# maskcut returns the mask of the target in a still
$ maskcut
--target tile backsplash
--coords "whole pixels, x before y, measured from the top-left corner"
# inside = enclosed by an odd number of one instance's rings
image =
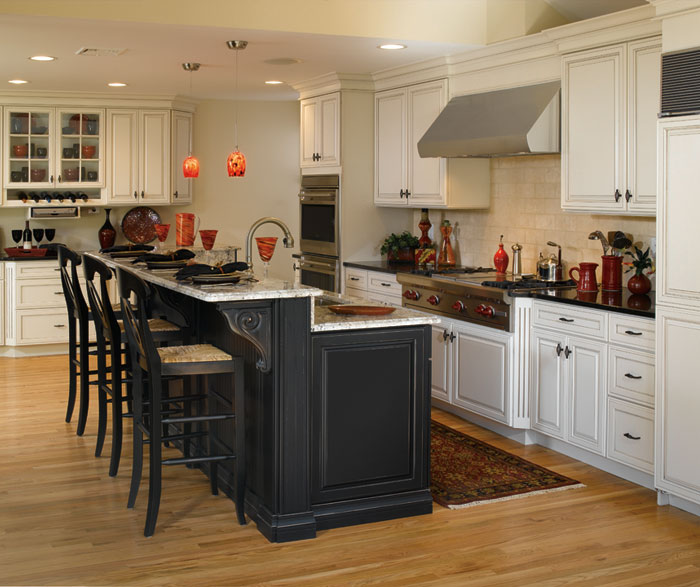
[[[522,245],[523,272],[535,272],[539,252],[556,252],[555,248],[546,246],[547,240],[561,244],[565,271],[583,261],[600,262],[602,247],[598,240],[588,240],[588,234],[598,229],[607,236],[608,231],[619,230],[631,234],[635,243],[641,242],[645,248],[650,245],[650,239],[655,236],[655,218],[589,214],[562,211],[560,203],[561,180],[559,155],[543,155],[491,159],[491,200],[489,210],[430,210],[430,219],[433,225],[432,233],[438,247],[440,236],[438,227],[442,219],[448,219],[454,227],[453,240],[458,264],[479,266],[493,266],[493,256],[498,247],[499,237],[503,233],[503,241],[512,266],[512,254],[511,245],[517,242]],[[421,215],[416,210],[415,221],[416,226]],[[420,234],[416,227],[412,232]],[[600,279],[600,266],[597,273]]]

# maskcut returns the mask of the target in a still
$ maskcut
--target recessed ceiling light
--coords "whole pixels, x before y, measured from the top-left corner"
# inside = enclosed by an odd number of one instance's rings
[[[29,58],[31,60],[45,62],[47,62],[55,60],[56,58],[52,56],[42,55],[36,55]]]
[[[127,84],[122,82],[111,82],[107,84],[107,85],[111,87],[123,87],[127,86]]]
[[[388,44],[383,44],[379,46],[378,47],[378,48],[386,50],[398,50],[405,49],[407,45],[390,43]]]
[[[29,83],[27,80],[15,79],[11,80],[8,80],[8,83],[19,85],[21,84],[25,84]]]
[[[284,82],[277,80],[269,80],[264,82],[266,83],[264,84],[272,85],[276,85],[283,84]]]

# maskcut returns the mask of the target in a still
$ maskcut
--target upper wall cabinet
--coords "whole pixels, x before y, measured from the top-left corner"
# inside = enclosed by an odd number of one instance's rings
[[[170,110],[146,110],[116,109],[107,111],[108,137],[110,152],[108,166],[108,181],[106,201],[113,204],[122,203],[167,204],[171,202],[170,191],[171,158],[170,151]]]
[[[171,182],[172,190],[172,204],[188,204],[192,202],[192,178],[185,178],[183,171],[183,161],[192,153],[192,128],[193,116],[190,112],[172,111],[172,126],[171,130],[172,142]]]
[[[416,147],[418,142],[446,104],[447,98],[447,80],[439,80],[375,93],[375,176],[374,199],[375,205],[426,208],[484,208],[489,206],[489,162],[485,159],[465,159],[421,158]]]
[[[659,110],[661,41],[658,37],[567,55],[563,59],[562,134],[562,209],[613,214],[656,215],[656,121]]]
[[[300,168],[340,166],[340,93],[336,92],[300,101],[301,114],[300,147]]]
[[[93,109],[6,107],[4,121],[4,187],[12,190],[66,188],[100,188],[104,186],[104,109]],[[16,197],[7,202],[18,203]]]

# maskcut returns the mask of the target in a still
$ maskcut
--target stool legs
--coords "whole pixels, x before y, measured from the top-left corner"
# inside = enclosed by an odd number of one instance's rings
[[[107,407],[108,399],[106,390],[107,380],[106,350],[104,342],[98,343],[98,378],[97,382],[98,392],[98,428],[95,452],[95,457],[100,457],[102,452],[106,433],[107,421]]]
[[[154,532],[158,514],[161,494],[162,455],[161,436],[162,430],[161,423],[161,409],[162,389],[160,377],[151,375],[149,382],[151,386],[150,394],[150,415],[151,421],[150,430],[149,459],[149,490],[147,511],[144,536],[152,536]]]
[[[122,445],[123,429],[122,421],[123,415],[122,381],[121,348],[121,343],[110,342],[112,347],[110,373],[111,371],[112,410],[112,441],[109,474],[112,477],[117,475],[120,461]]]
[[[132,472],[130,489],[127,506],[129,508],[133,508],[138,494],[143,465],[143,446],[144,442],[143,435],[143,380],[140,366],[136,362],[133,366],[133,394],[132,398],[133,404],[133,445]]]
[[[76,355],[77,346],[76,343],[76,321],[74,317],[69,315],[68,319],[69,335],[69,393],[67,409],[65,421],[70,423],[75,406],[76,396],[76,380],[77,376]]]
[[[90,372],[89,363],[89,334],[87,322],[84,321],[79,323],[80,340],[79,345],[80,369],[79,373],[80,387],[79,413],[76,434],[81,437],[84,433],[87,420],[89,405],[89,376]]]

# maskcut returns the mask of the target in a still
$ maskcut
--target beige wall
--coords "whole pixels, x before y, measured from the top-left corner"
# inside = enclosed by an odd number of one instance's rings
[[[535,272],[538,252],[556,252],[545,244],[550,240],[562,245],[562,256],[567,270],[581,261],[600,262],[602,247],[598,241],[587,239],[590,232],[600,230],[605,234],[613,229],[632,234],[635,242],[642,241],[646,248],[655,234],[655,218],[630,217],[563,212],[560,206],[560,155],[503,158],[491,160],[491,204],[488,210],[470,211],[429,211],[435,237],[439,234],[437,227],[443,218],[448,218],[455,227],[453,243],[456,247],[457,262],[467,265],[493,266],[493,256],[497,249],[501,233],[512,265],[512,243],[519,242],[522,246],[523,272]],[[414,234],[420,235],[417,225],[420,216],[417,212],[414,216]]]

